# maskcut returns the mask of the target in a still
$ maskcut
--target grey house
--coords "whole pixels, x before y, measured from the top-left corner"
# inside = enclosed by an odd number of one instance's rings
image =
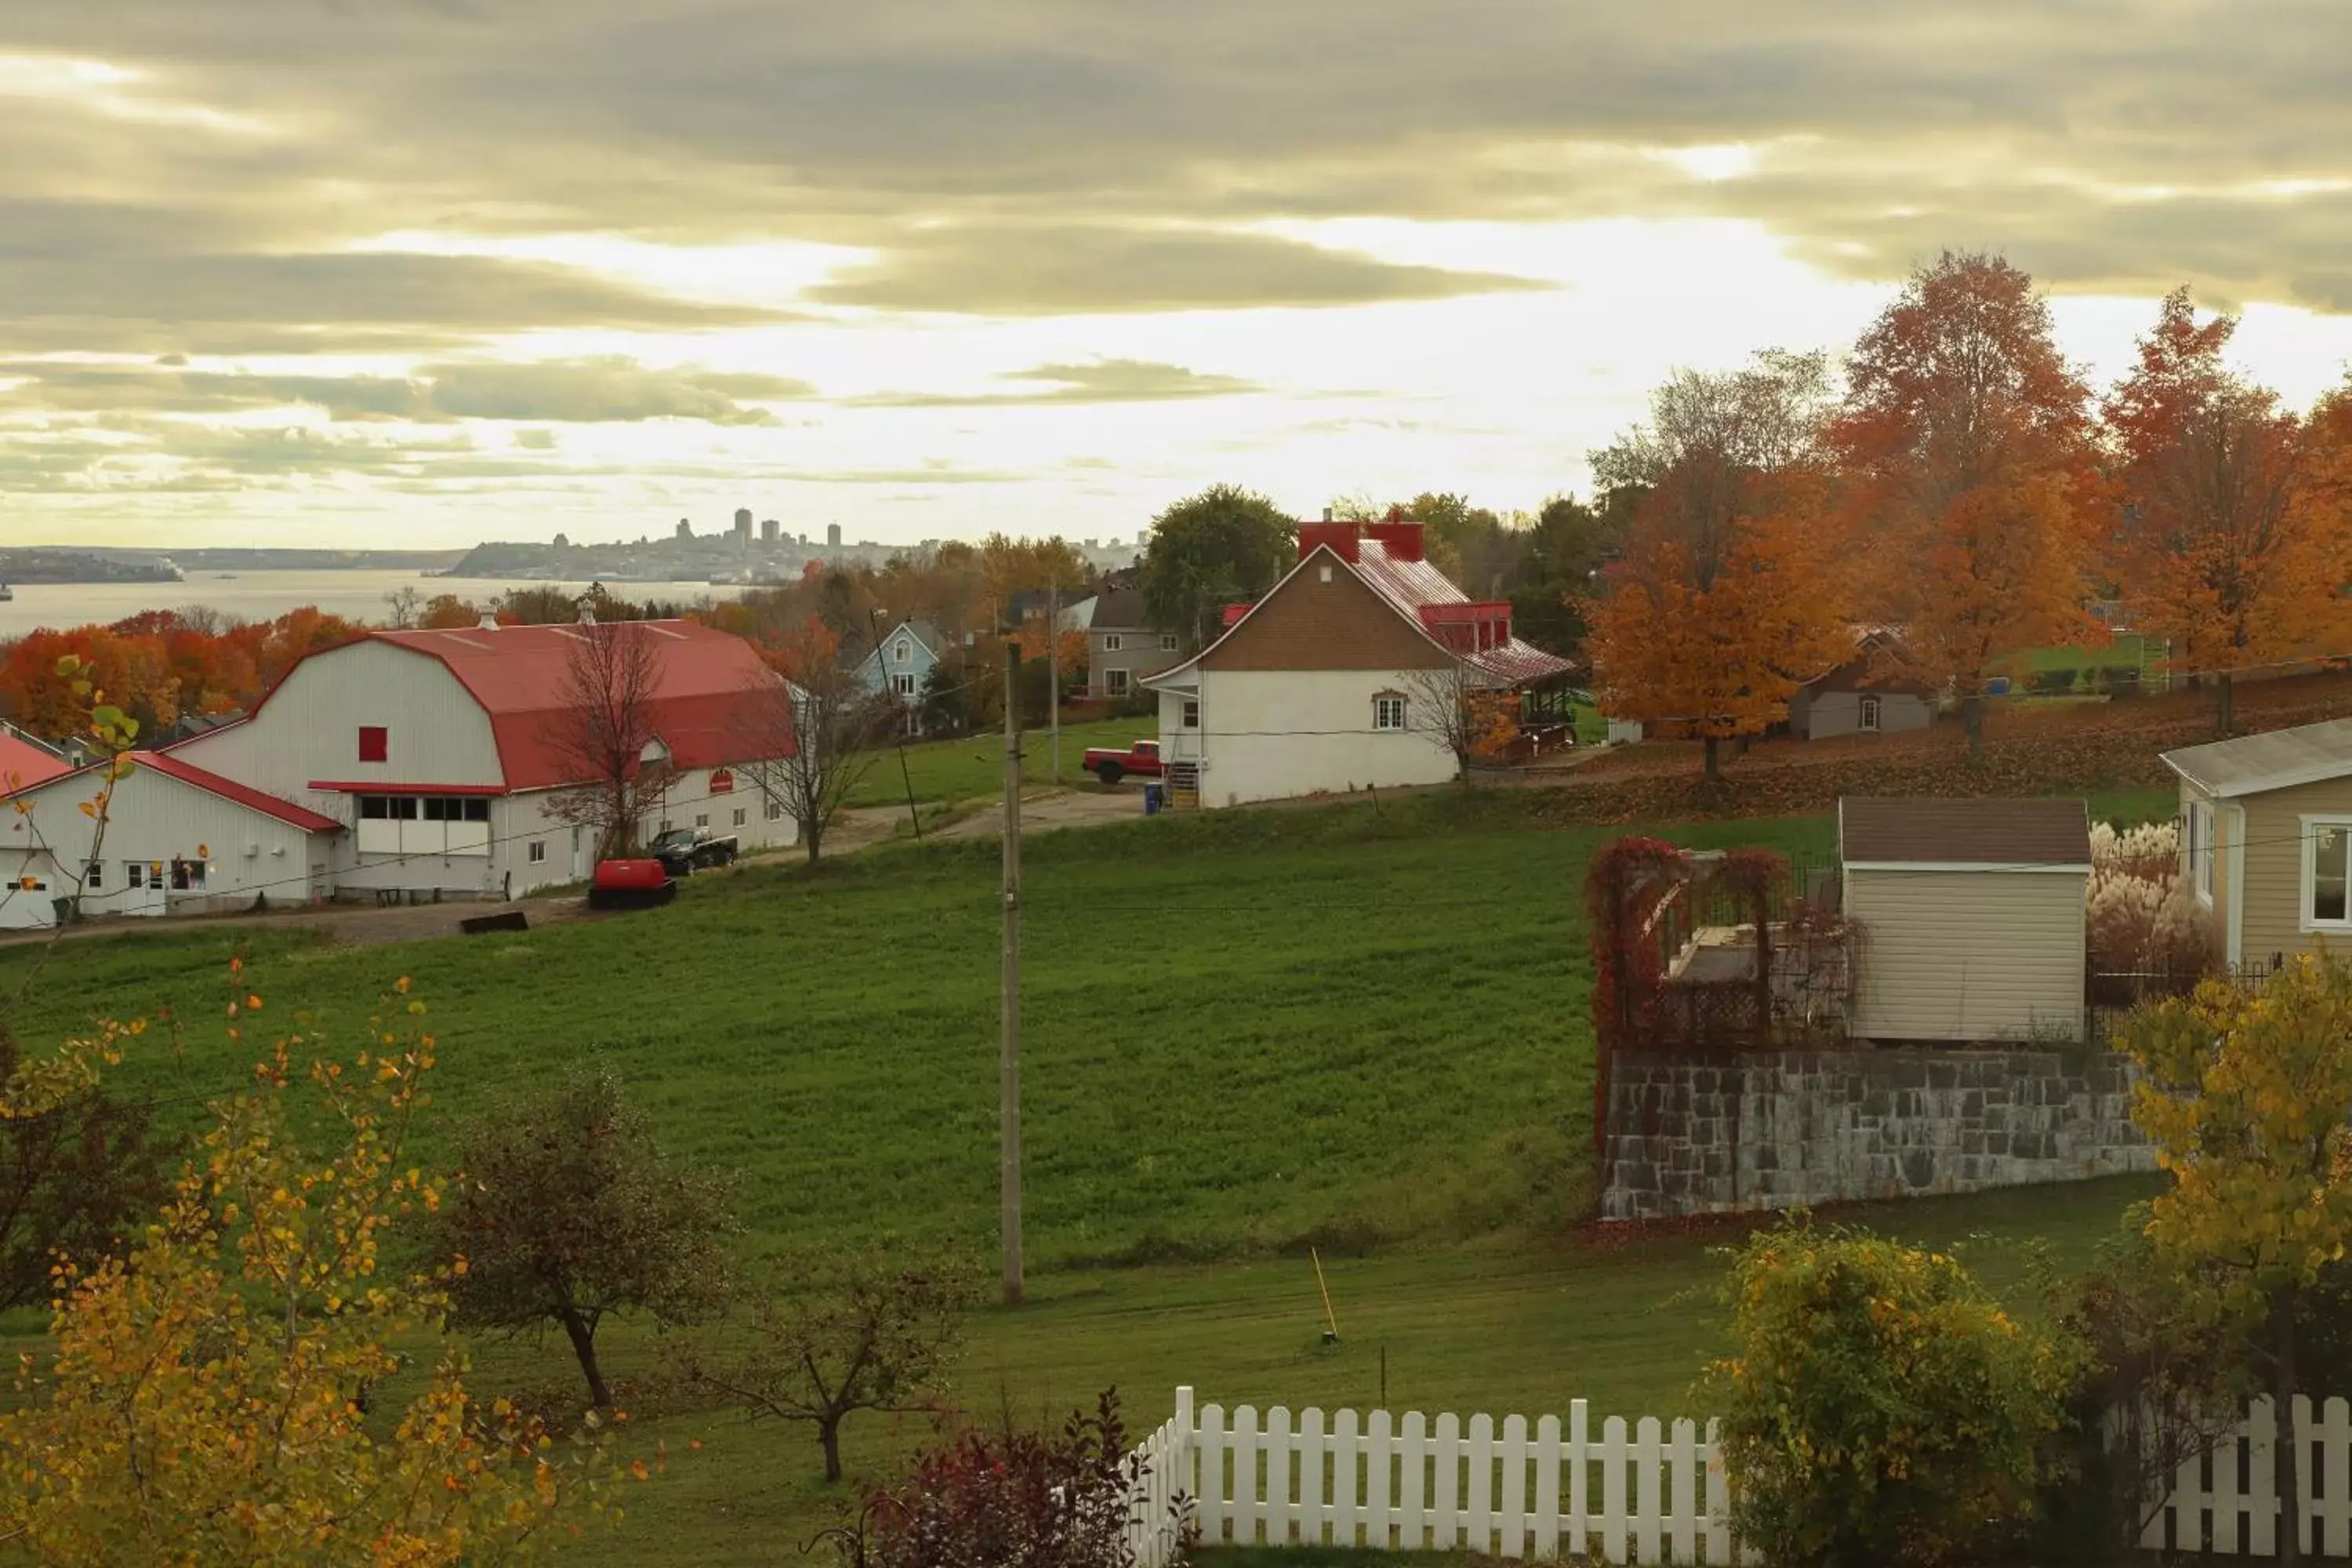
[[[1088,695],[1099,699],[1116,699],[1139,693],[1139,679],[1181,662],[1181,640],[1175,633],[1159,631],[1145,626],[1141,595],[1131,588],[1109,591],[1099,596],[1088,631]]]
[[[1803,685],[1790,700],[1788,722],[1790,733],[1806,741],[1867,733],[1888,733],[1927,729],[1934,721],[1940,701],[1933,688],[1900,673],[1900,646],[1888,633],[1874,631],[1860,637],[1855,656]]]

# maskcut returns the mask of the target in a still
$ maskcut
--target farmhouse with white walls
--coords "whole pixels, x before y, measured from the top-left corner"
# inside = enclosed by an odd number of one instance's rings
[[[1459,769],[1440,710],[1465,689],[1512,690],[1565,675],[1571,667],[1513,636],[1509,603],[1473,601],[1423,556],[1423,525],[1410,521],[1328,521],[1300,526],[1298,563],[1255,605],[1234,608],[1223,634],[1199,655],[1139,681],[1160,696],[1161,749],[1175,799],[1218,806],[1318,794],[1431,784],[1453,779]]]
[[[484,626],[379,632],[306,657],[243,720],[152,753],[138,753],[117,792],[83,906],[88,912],[158,914],[321,898],[501,898],[588,878],[597,851],[594,830],[567,819],[564,803],[590,781],[563,742],[572,717],[572,672],[590,626]],[[650,657],[645,763],[665,769],[669,782],[640,827],[648,837],[672,826],[706,828],[750,851],[795,843],[798,826],[759,782],[796,747],[786,687],[745,641],[693,622],[675,620],[613,624],[603,634],[645,639]],[[12,892],[0,923],[46,925],[88,867],[79,805],[96,792],[96,777],[85,771],[18,792],[35,808],[10,847]]]

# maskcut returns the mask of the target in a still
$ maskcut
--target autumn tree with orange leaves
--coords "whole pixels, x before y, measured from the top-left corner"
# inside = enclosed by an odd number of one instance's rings
[[[2352,608],[2342,592],[2352,557],[2337,498],[2323,480],[2322,423],[2310,428],[2271,391],[2230,374],[2221,356],[2238,323],[2225,315],[2199,325],[2185,286],[2165,298],[2157,325],[2139,344],[2139,364],[2106,400],[2103,414],[2122,504],[2117,533],[2119,574],[2138,630],[2168,640],[2173,668],[2214,677],[2218,731],[2232,728],[2232,678],[2239,672],[2343,648]]]
[[[1621,559],[1605,575],[1606,595],[1587,611],[1601,710],[1703,739],[1707,776],[1717,777],[1721,740],[1759,733],[1784,714],[1799,685],[1853,654],[1827,516],[1827,482],[1818,442],[1826,377],[1823,357],[1770,352],[1742,371],[1717,375],[1682,371],[1653,396],[1653,421],[1591,458],[1601,489],[1641,495]]]
[[[2084,609],[2096,540],[2090,392],[2054,345],[2050,311],[2027,274],[1995,255],[1948,252],[1919,271],[1858,342],[1848,364],[1848,396],[1831,430],[1831,444],[1845,479],[1853,557],[1865,566],[1863,605],[1874,618],[1900,626],[1912,673],[1961,700],[1972,752],[1981,748],[1983,700],[1990,681],[2031,647],[2095,640],[2105,634]]]

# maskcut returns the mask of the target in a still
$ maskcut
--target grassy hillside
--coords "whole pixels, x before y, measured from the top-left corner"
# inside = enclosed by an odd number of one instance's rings
[[[910,784],[917,802],[964,800],[1001,795],[1003,761],[1002,731],[961,739],[915,742],[903,747],[903,773],[899,750],[880,754],[845,796],[851,806],[904,805]],[[1062,780],[1068,784],[1088,781],[1078,763],[1087,747],[1125,747],[1135,740],[1157,738],[1156,718],[1066,722],[1062,730]],[[1052,780],[1050,734],[1041,728],[1024,734],[1024,778],[1034,785]]]
[[[1024,1069],[1031,1245],[1041,1261],[1091,1263],[1225,1253],[1314,1238],[1337,1246],[1494,1226],[1537,1202],[1563,1213],[1587,1129],[1589,1057],[1580,879],[1603,829],[1533,826],[1517,794],[1136,823],[1035,840],[1025,858]],[[592,1050],[614,1062],[680,1152],[742,1172],[744,1217],[765,1236],[982,1232],[993,1218],[998,929],[995,845],[982,842],[872,852],[808,874],[770,867],[693,881],[669,909],[530,932],[386,948],[329,948],[292,935],[220,927],[66,944],[18,1026],[34,1042],[97,1008],[217,1017],[233,950],[274,1008],[315,1010],[330,1037],[352,1042],[373,1001],[404,973],[426,1000],[443,1038],[440,1103],[462,1110]],[[194,1100],[237,1082],[246,1063],[200,1026],[184,1060],[140,1063],[134,1078]],[[1701,841],[1825,848],[1830,825],[1819,818],[1705,828]]]

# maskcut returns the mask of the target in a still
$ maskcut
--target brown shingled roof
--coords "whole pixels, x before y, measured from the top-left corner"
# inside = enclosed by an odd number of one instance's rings
[[[2087,807],[2078,799],[1843,797],[1839,806],[1841,858],[1849,865],[1880,863],[1966,866],[2087,866],[2090,858]]]

